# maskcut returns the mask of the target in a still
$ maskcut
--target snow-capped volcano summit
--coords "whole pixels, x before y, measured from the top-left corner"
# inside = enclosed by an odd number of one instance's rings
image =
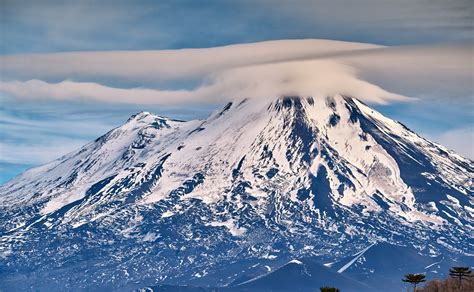
[[[237,287],[253,283],[252,277],[261,278],[296,258],[311,258],[340,274],[354,277],[354,281],[384,273],[364,266],[364,253],[371,249],[403,246],[415,250],[415,254],[441,266],[443,261],[468,260],[472,264],[472,232],[474,228],[472,180],[474,171],[473,162],[417,135],[403,125],[384,116],[354,98],[337,95],[325,98],[288,97],[273,99],[245,99],[231,102],[205,120],[184,122],[157,116],[144,112],[134,115],[124,124],[78,150],[45,165],[28,171],[0,187],[0,258],[4,266],[0,271],[0,288],[39,283],[41,287],[66,288],[80,287],[89,289],[139,287],[158,283]]]

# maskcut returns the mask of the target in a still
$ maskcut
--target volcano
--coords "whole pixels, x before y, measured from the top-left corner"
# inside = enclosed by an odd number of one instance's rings
[[[453,263],[473,266],[472,233],[474,229],[473,162],[440,145],[422,138],[402,124],[384,116],[354,97],[336,95],[329,97],[283,97],[271,99],[238,99],[229,103],[205,120],[179,121],[143,112],[134,115],[124,124],[83,147],[48,164],[28,170],[0,187],[0,290],[31,289],[54,291],[75,289],[127,291],[149,286],[171,289],[221,289],[225,291],[288,291],[290,282],[292,291],[312,291],[324,285],[337,286],[346,291],[399,291],[403,274],[417,272],[433,273],[441,277]]]

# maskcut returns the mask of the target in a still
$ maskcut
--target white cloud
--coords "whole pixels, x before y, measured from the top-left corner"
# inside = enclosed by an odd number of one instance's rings
[[[92,100],[124,103],[141,103],[145,104],[154,103],[169,103],[166,101],[173,101],[175,97],[180,97],[184,101],[188,101],[189,92],[185,90],[169,91],[164,91],[140,88],[126,89],[109,87],[97,83],[89,82],[75,82],[67,80],[57,83],[49,83],[35,79],[27,81],[0,81],[0,90],[6,93],[20,98],[29,99],[44,99],[67,100],[71,99],[80,100]]]
[[[384,47],[368,44],[321,40],[284,40],[202,49],[194,49],[151,51],[123,51],[63,53],[1,56],[2,78],[0,90],[20,98],[68,100],[75,99],[127,103],[160,104],[176,104],[188,102],[220,102],[238,97],[266,96],[271,97],[288,94],[307,95],[341,93],[352,95],[369,102],[383,103],[394,99],[399,100],[406,96],[446,96],[473,97],[472,68],[473,51],[471,45],[414,47]],[[118,88],[103,80],[115,80],[115,84],[143,84],[136,88]],[[198,85],[191,89],[181,86],[188,81]],[[381,87],[400,94],[390,93]],[[155,87],[159,84],[162,89]]]
[[[474,98],[474,43],[469,44],[451,45],[413,46],[388,47],[372,50],[361,53],[356,52],[351,55],[343,55],[338,59],[358,69],[362,78],[392,91],[405,95],[426,98],[459,99],[463,100]]]
[[[116,78],[153,81],[176,80],[201,77],[219,71],[242,66],[273,62],[279,62],[304,58],[316,58],[368,49],[380,48],[380,46],[369,44],[322,40],[306,39],[308,40],[285,40],[233,45],[201,49],[189,49],[146,51],[117,51],[83,52],[15,55],[0,56],[2,67],[3,76],[12,79],[40,79],[44,80],[50,78],[75,79]]]
[[[65,81],[57,83],[48,83],[40,80],[18,81],[0,81],[0,90],[20,98],[39,99],[43,98],[61,100],[73,99],[106,101],[122,103],[163,104],[193,102],[221,102],[239,97],[256,98],[273,98],[277,96],[291,95],[308,96],[325,96],[339,94],[355,96],[368,102],[377,103],[384,103],[390,100],[406,100],[406,97],[388,92],[377,86],[357,78],[355,70],[349,66],[332,61],[318,61],[311,60],[280,63],[273,63],[235,68],[209,75],[208,79],[200,86],[192,90],[160,90],[140,88],[124,89],[105,86],[98,83]]]
[[[304,96],[329,96],[337,94],[350,95],[372,103],[384,103],[391,100],[407,100],[406,97],[388,92],[377,86],[357,77],[357,70],[349,66],[333,60],[306,60],[289,62],[264,64],[237,68],[213,75],[212,80],[221,96],[240,97],[273,98],[277,96],[293,95]]]

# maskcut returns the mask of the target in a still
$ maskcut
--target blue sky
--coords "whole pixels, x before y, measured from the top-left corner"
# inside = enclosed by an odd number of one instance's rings
[[[406,0],[260,1],[50,1],[0,0],[0,56],[29,55],[33,53],[42,53],[155,50],[191,48],[207,48],[225,45],[273,40],[315,38],[368,43],[391,46],[454,44],[468,44],[472,47],[474,37],[473,24],[474,4],[468,0]],[[0,184],[27,168],[44,163],[77,148],[125,121],[131,114],[144,110],[180,119],[202,118],[222,104],[222,100],[175,104],[139,104],[83,99],[72,100],[42,99],[21,99],[10,92],[0,91]],[[473,157],[473,90],[468,78],[463,90],[442,90],[447,84],[438,84],[441,93],[400,92],[420,99],[409,103],[392,102],[388,105],[373,105],[381,112],[400,121],[423,135],[458,151],[466,156]],[[60,82],[64,80],[77,80],[95,82],[121,88],[140,87],[159,87],[190,88],[196,80],[176,80],[163,82],[160,78],[140,79],[99,76],[48,75],[28,72],[28,77],[20,77],[2,69],[0,80],[22,80],[39,79],[49,82]],[[390,80],[382,83],[396,93],[400,86],[391,88]]]

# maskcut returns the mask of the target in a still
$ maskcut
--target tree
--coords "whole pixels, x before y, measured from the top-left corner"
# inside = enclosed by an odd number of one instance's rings
[[[454,278],[458,278],[458,283],[460,287],[463,279],[466,279],[473,276],[470,275],[472,272],[469,267],[454,267],[449,270],[449,272],[450,276]]]
[[[427,281],[425,285],[421,288],[420,286],[416,292],[470,292],[474,291],[474,277],[471,277],[462,281],[462,286],[459,286],[458,280],[459,279],[447,276],[449,277],[445,279],[435,279],[431,281]]]
[[[423,274],[406,274],[402,280],[404,282],[406,282],[412,284],[414,288],[413,291],[416,292],[416,288],[418,284],[426,281],[426,276]]]
[[[331,287],[321,287],[320,290],[322,292],[339,292],[341,291],[337,288]]]

